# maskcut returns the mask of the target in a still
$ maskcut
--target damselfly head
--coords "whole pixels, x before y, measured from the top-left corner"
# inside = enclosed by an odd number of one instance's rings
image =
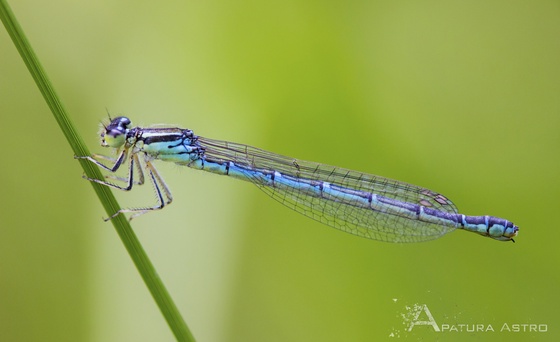
[[[101,135],[101,145],[105,147],[109,147],[118,148],[124,145],[126,141],[126,135],[131,126],[131,122],[129,118],[122,116],[112,119],[108,125],[103,125],[100,135]]]

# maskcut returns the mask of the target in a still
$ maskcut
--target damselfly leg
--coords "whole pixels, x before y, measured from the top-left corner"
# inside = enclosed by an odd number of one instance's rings
[[[104,219],[106,221],[110,220],[122,213],[134,213],[130,216],[130,220],[147,212],[161,209],[172,202],[173,198],[169,189],[157,170],[145,155],[141,161],[137,153],[131,153],[129,158],[128,173],[128,177],[120,177],[113,174],[106,175],[105,177],[124,182],[127,186],[121,186],[117,184],[93,178],[90,178],[84,175],[83,178],[93,182],[124,191],[130,191],[134,185],[143,185],[145,180],[144,177],[144,168],[148,172],[150,181],[155,192],[158,202],[156,205],[149,207],[127,208],[120,209],[108,218]],[[130,152],[124,148],[117,158],[97,154],[90,156],[77,156],[76,159],[85,159],[112,173],[116,173],[125,162],[129,153]],[[101,160],[114,162],[113,166],[108,166],[101,162]],[[136,172],[138,176],[138,182],[133,179]]]

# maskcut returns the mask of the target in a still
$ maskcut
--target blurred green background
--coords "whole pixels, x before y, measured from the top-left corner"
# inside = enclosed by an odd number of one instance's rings
[[[450,197],[464,214],[506,217],[521,227],[517,243],[502,243],[459,231],[433,242],[405,245],[389,244],[358,238],[329,228],[286,209],[249,184],[171,165],[158,164],[176,199],[168,209],[133,220],[133,226],[198,341],[292,341],[467,340],[556,341],[560,339],[558,222],[560,185],[560,5],[558,1],[311,1],[215,1],[211,2],[63,1],[17,0],[10,4],[74,121],[93,152],[102,152],[96,131],[108,108],[113,115],[127,115],[137,124],[169,123],[192,129],[199,135],[249,144],[278,153],[377,174],[433,189]],[[0,341],[170,341],[174,339],[111,225],[100,220],[105,214],[73,155],[5,30],[0,31],[0,113],[2,120],[2,150],[0,219]],[[427,305],[437,324],[491,326],[495,332],[435,332],[431,326],[418,326],[407,333],[407,307]],[[153,194],[149,188],[116,194],[123,206],[152,204]],[[546,324],[547,332],[499,332],[504,324]]]

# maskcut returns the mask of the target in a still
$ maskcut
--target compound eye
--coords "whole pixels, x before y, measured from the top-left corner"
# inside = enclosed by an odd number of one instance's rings
[[[125,144],[127,131],[130,129],[131,121],[126,117],[117,117],[111,121],[109,125],[107,125],[101,135],[102,137],[102,145],[104,146],[116,148],[123,146]]]
[[[119,128],[128,129],[131,123],[130,119],[126,117],[118,117],[113,120],[112,119],[112,123],[116,123],[119,127]]]

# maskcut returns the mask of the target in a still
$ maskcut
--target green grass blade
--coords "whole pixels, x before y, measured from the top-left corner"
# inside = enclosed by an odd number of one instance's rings
[[[54,89],[22,31],[6,1],[0,0],[0,18],[36,83],[70,145],[76,155],[82,156],[90,154],[79,134],[75,129]],[[125,216],[121,214],[111,221],[143,279],[177,339],[181,341],[194,341],[194,338],[180,314],[177,308],[137,238]],[[120,207],[112,193],[108,187],[91,182],[94,189],[109,216],[116,212]],[[79,160],[86,176],[92,178],[103,179],[101,172],[96,166],[84,160]]]

